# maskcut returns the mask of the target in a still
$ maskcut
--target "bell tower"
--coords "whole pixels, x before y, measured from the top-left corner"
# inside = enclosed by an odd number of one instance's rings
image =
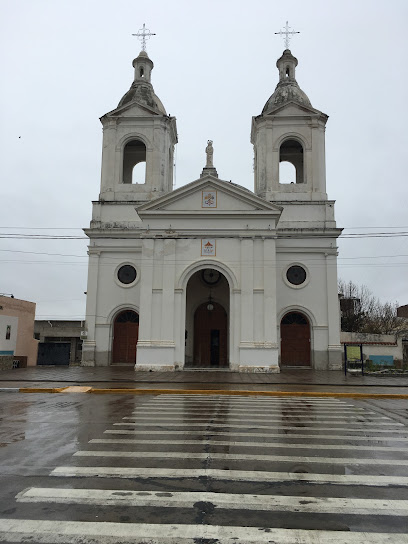
[[[298,85],[295,74],[298,61],[292,54],[290,50],[286,49],[276,63],[279,73],[279,81],[274,92],[265,104],[261,114],[252,118],[251,142],[254,147],[254,187],[255,194],[269,201],[286,201],[291,200],[314,201],[326,200],[325,149],[325,126],[329,116],[312,107],[310,100]]]
[[[100,201],[124,201],[145,202],[169,192],[173,190],[173,179],[174,147],[177,142],[177,134],[176,119],[167,114],[162,103],[155,93],[151,81],[151,75],[154,65],[144,48],[133,62],[134,80],[129,90],[120,101],[117,107],[100,118],[103,128],[103,144]]]

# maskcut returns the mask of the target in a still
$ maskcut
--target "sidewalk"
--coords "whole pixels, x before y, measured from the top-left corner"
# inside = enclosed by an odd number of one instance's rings
[[[343,371],[318,371],[307,369],[298,369],[284,370],[278,374],[268,374],[258,373],[254,374],[223,371],[192,370],[173,372],[148,372],[134,371],[132,367],[89,367],[39,366],[0,372],[0,389],[31,388],[62,388],[70,386],[84,386],[102,390],[118,389],[139,390],[213,390],[257,392],[265,392],[269,391],[337,393],[391,394],[408,395],[408,377],[394,377],[349,375],[345,376]]]

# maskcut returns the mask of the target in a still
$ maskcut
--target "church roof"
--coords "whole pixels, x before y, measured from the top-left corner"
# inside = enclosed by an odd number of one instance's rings
[[[141,51],[136,59],[134,59],[133,64],[135,71],[135,78],[130,88],[125,94],[120,101],[117,108],[135,102],[143,106],[146,106],[160,114],[167,115],[166,111],[162,103],[158,97],[154,92],[153,87],[150,81],[150,73],[154,66],[146,51]]]
[[[155,93],[154,94],[153,89],[150,84],[142,83],[136,81],[133,82],[131,87],[127,93],[123,96],[118,105],[118,108],[125,105],[129,104],[132,102],[136,102],[142,105],[145,105],[154,110],[156,110],[162,114],[167,115],[166,111],[162,103]]]
[[[311,107],[311,103],[307,95],[299,86],[295,78],[295,68],[298,63],[297,59],[291,54],[290,50],[286,49],[281,57],[276,64],[279,70],[280,79],[276,87],[274,92],[270,97],[263,108],[262,113],[267,113],[278,106],[282,105],[289,102],[295,102],[299,104]]]

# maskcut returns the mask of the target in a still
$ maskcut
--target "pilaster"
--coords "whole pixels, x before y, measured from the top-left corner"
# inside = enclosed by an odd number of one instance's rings
[[[95,250],[89,249],[88,277],[87,286],[86,313],[86,325],[85,329],[87,333],[87,337],[84,339],[82,347],[82,357],[81,366],[95,366],[96,334],[96,321],[97,311],[98,289],[99,267],[100,252]]]
[[[337,256],[333,254],[326,254],[326,264],[328,319],[328,370],[340,370],[342,366],[342,347],[340,341],[340,331],[341,327],[340,322],[340,312],[338,295],[337,268]]]
[[[142,254],[142,280],[140,306],[140,315],[139,338],[137,346],[137,361],[135,366],[136,370],[144,370],[167,371],[175,369],[174,360],[174,333],[170,331],[174,318],[172,311],[174,300],[174,269],[175,265],[174,240],[166,241],[160,240],[144,239]],[[170,271],[166,269],[168,263]],[[165,255],[168,250],[169,255]]]
[[[240,241],[241,255],[241,341],[241,345],[246,343],[253,342],[253,268],[253,240],[244,238]]]
[[[254,244],[253,240],[243,239],[241,243],[241,340],[239,345],[240,353],[240,361],[238,370],[242,372],[279,372],[276,321],[276,255],[274,239],[264,239],[263,244],[262,263],[255,259]],[[260,318],[255,311],[254,298],[259,292],[263,292],[263,311],[262,315],[263,325],[256,321]],[[263,287],[254,287],[254,266],[263,266]],[[256,327],[260,328],[255,336],[254,332]],[[260,277],[258,272],[255,277]]]

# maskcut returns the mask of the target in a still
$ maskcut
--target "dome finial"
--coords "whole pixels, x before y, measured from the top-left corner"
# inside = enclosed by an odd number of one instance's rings
[[[144,22],[143,27],[143,28],[138,30],[138,33],[134,34],[131,35],[133,36],[137,36],[138,38],[142,43],[142,51],[146,51],[146,42],[148,38],[149,40],[151,36],[155,36],[156,34],[155,33],[151,33],[150,30],[145,27],[145,23]]]
[[[301,32],[297,31],[290,30],[291,27],[288,25],[288,21],[286,21],[286,26],[284,27],[284,31],[275,32],[275,35],[279,35],[284,36],[285,49],[289,49],[290,40],[293,35]]]

